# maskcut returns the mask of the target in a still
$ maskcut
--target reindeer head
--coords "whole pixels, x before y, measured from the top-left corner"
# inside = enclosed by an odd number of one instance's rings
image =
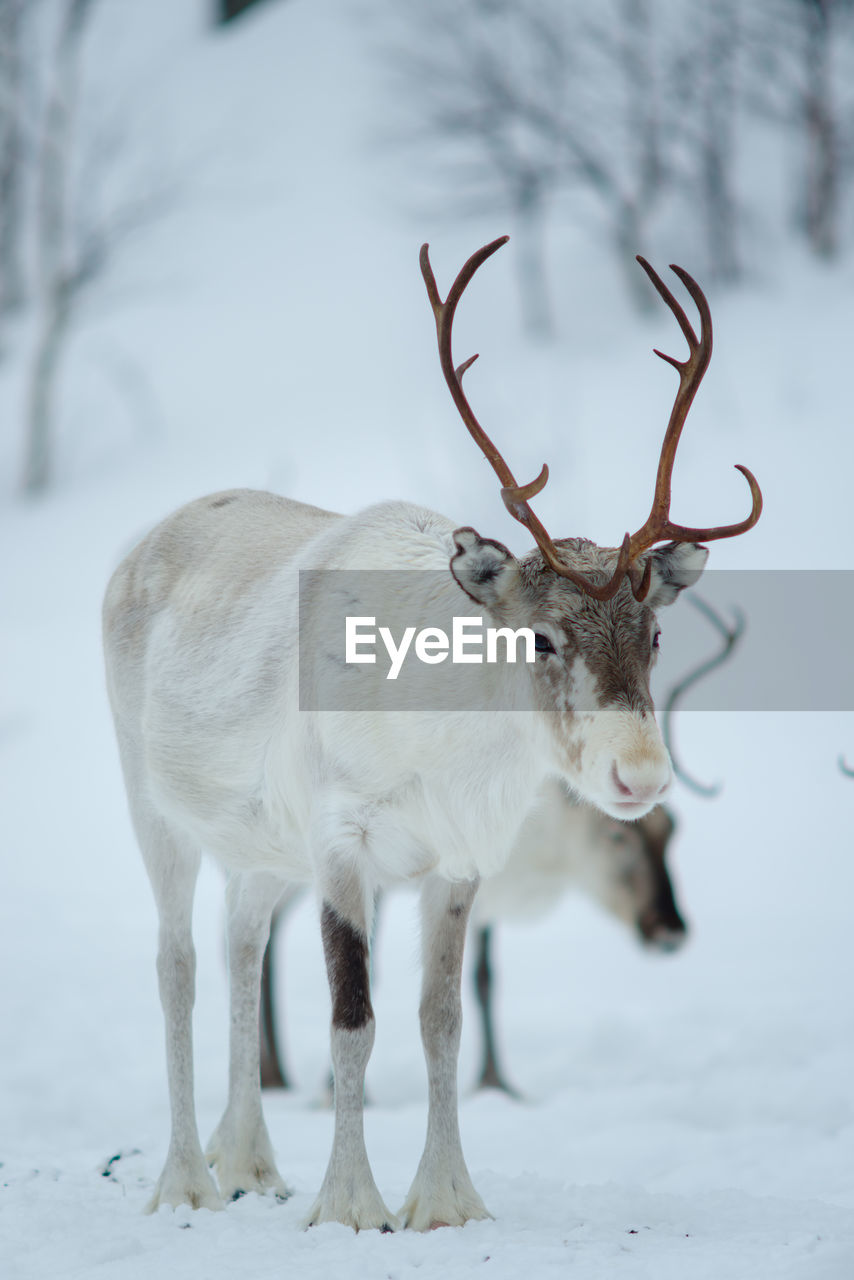
[[[603,908],[630,927],[645,947],[664,952],[676,951],[687,939],[687,927],[676,900],[674,885],[668,870],[668,848],[675,829],[674,817],[664,806],[657,806],[635,823],[613,821],[586,808],[574,806],[572,816],[585,818],[584,838],[576,838],[571,851],[574,878]],[[565,791],[562,798],[566,805],[573,806],[571,798]]]
[[[477,356],[455,368],[451,348],[453,319],[460,297],[480,265],[508,240],[504,236],[479,250],[464,264],[445,301],[441,301],[425,244],[421,251],[421,267],[435,319],[442,370],[459,413],[500,480],[502,497],[510,514],[530,531],[538,548],[519,560],[502,544],[466,528],[455,531],[456,552],[449,566],[460,587],[502,626],[529,626],[537,633],[537,660],[532,670],[535,702],[550,730],[549,740],[556,767],[583,796],[614,817],[635,818],[647,812],[668,790],[672,775],[669,757],[655,721],[649,681],[658,641],[657,611],[700,577],[708,552],[699,542],[735,536],[753,527],[761,515],[762,499],[757,481],[745,467],[739,466],[752,491],[752,512],[742,523],[694,529],[672,523],[669,516],[672,467],[685,418],[711,357],[712,333],[709,305],[696,282],[681,268],[673,267],[698,307],[702,333],[698,340],[684,311],[648,263],[638,260],[677,319],[690,348],[686,361],[655,352],[679,371],[680,382],[661,451],[652,506],[645,524],[633,535],[626,534],[619,548],[602,548],[583,538],[552,540],[528,503],[548,482],[548,466],[528,485],[518,485],[509,467],[476,418],[462,388],[462,377]]]

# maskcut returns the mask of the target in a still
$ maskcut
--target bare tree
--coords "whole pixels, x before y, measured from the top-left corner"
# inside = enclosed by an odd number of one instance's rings
[[[736,172],[738,128],[743,103],[739,62],[742,40],[740,0],[717,0],[717,4],[683,10],[672,32],[672,50],[668,61],[666,97],[669,105],[668,127],[672,129],[679,158],[677,177],[683,202],[689,203],[702,235],[705,251],[705,273],[720,281],[733,282],[742,275],[738,242],[743,202],[739,197]]]
[[[822,258],[835,258],[841,247],[843,202],[853,174],[849,161],[854,139],[854,0],[759,0],[746,22],[750,55],[756,70],[750,103],[757,111],[795,132],[800,152],[794,206],[796,221],[814,252]]]
[[[523,7],[501,0],[474,0],[462,7],[450,0],[422,1],[398,14],[402,29],[388,61],[403,92],[395,136],[409,148],[415,142],[429,158],[428,168],[442,180],[443,208],[447,213],[446,192],[453,191],[453,213],[501,212],[511,218],[524,323],[530,332],[546,336],[554,330],[544,244],[548,209],[563,179],[564,158],[553,142],[564,113],[571,54],[559,6],[552,0],[537,0]]]
[[[23,88],[23,57],[22,50],[25,9],[24,0],[0,0],[0,325],[8,313],[20,306],[24,298],[24,282],[21,261],[21,240],[25,138]]]
[[[801,214],[806,235],[814,251],[822,257],[835,257],[839,248],[842,174],[840,161],[842,144],[834,70],[834,46],[842,33],[844,16],[850,18],[852,6],[848,0],[799,0],[803,25],[804,73],[801,106],[805,138],[805,190]]]
[[[641,311],[653,306],[652,296],[635,266],[635,255],[649,252],[650,222],[673,174],[673,156],[664,152],[664,136],[673,137],[672,129],[664,130],[660,61],[666,52],[657,44],[652,0],[613,0],[580,24],[580,35],[586,54],[577,84],[573,108],[563,126],[561,142],[567,157],[566,171],[569,188],[587,187],[596,197],[599,214],[603,213],[631,296]]]
[[[37,178],[38,193],[36,215],[39,307],[42,313],[39,334],[29,382],[26,447],[23,486],[31,494],[46,489],[50,476],[50,434],[54,416],[53,399],[61,352],[76,300],[91,269],[79,259],[70,212],[71,186],[71,147],[77,103],[81,44],[87,21],[97,0],[66,0],[61,19],[41,133]]]
[[[106,272],[115,255],[128,236],[151,224],[174,201],[174,184],[165,175],[119,197],[104,198],[103,192],[114,172],[124,139],[121,124],[83,125],[80,110],[83,42],[98,0],[63,0],[40,126],[35,178],[36,296],[38,331],[28,380],[25,451],[22,488],[31,495],[46,489],[51,481],[58,381],[65,350],[89,290]]]
[[[582,12],[556,0],[531,0],[523,5],[503,0],[475,0],[463,7],[446,0],[406,8],[405,28],[392,60],[407,89],[414,115],[398,125],[408,144],[422,143],[436,170],[444,171],[443,196],[452,190],[456,212],[504,209],[513,220],[524,318],[528,330],[547,334],[552,327],[544,245],[547,217],[558,199],[580,194],[582,206],[590,195],[598,224],[604,225],[626,273],[627,286],[640,307],[650,306],[650,295],[634,264],[634,255],[647,248],[649,225],[670,172],[662,152],[663,137],[652,0],[612,0]]]
[[[731,282],[739,278],[741,269],[737,240],[738,216],[735,170],[736,153],[735,138],[739,96],[736,67],[740,32],[737,0],[717,0],[716,4],[705,7],[703,15],[704,38],[700,51],[699,154],[701,204],[710,272],[720,280]]]

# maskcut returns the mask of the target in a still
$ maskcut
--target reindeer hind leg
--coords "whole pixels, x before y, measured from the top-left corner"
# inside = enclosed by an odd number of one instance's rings
[[[171,1119],[171,1137],[166,1161],[146,1210],[152,1213],[162,1204],[218,1209],[224,1207],[202,1153],[195,1114],[192,1017],[195,994],[196,957],[192,936],[192,908],[201,852],[171,828],[162,818],[137,802],[133,807],[134,822],[159,914],[157,969],[160,997],[164,1018]]]

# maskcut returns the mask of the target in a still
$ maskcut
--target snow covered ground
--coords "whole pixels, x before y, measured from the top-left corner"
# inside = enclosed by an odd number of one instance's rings
[[[184,159],[193,187],[174,214],[131,246],[68,358],[56,489],[30,506],[13,498],[17,431],[4,433],[0,522],[0,778],[4,849],[0,923],[2,1050],[0,1063],[0,1274],[13,1280],[242,1276],[552,1276],[615,1280],[847,1280],[854,1272],[854,1014],[851,1007],[854,784],[835,769],[841,750],[854,760],[854,715],[685,711],[677,731],[692,771],[725,787],[711,804],[678,790],[674,866],[693,937],[681,955],[656,959],[583,901],[566,900],[541,924],[506,926],[499,939],[501,1042],[524,1102],[470,1093],[478,1056],[470,1003],[461,1059],[463,1142],[473,1178],[496,1220],[417,1236],[299,1228],[322,1178],[331,1140],[332,1114],[315,1104],[326,1072],[328,1005],[313,904],[301,904],[287,934],[283,972],[287,1049],[298,1090],[266,1101],[280,1169],[295,1191],[287,1204],[248,1196],[221,1213],[141,1212],[165,1155],[169,1118],[154,963],[155,913],[128,821],[102,682],[98,613],[104,585],[119,556],[145,528],[181,502],[216,488],[252,484],[346,511],[390,495],[418,500],[520,547],[520,534],[502,513],[491,475],[465,440],[441,383],[416,251],[426,237],[443,286],[472,249],[506,228],[491,222],[419,222],[402,197],[408,160],[373,143],[381,93],[372,5],[274,3],[217,37],[202,33],[202,3],[159,4],[175,21],[168,40],[109,5],[101,36],[115,52],[110,74],[158,77],[142,133]],[[730,464],[744,461],[763,483],[767,510],[754,533],[712,549],[716,568],[850,569],[850,348],[854,263],[821,272],[787,242],[760,254],[750,287],[713,299],[717,350],[683,442],[674,489],[675,518],[714,523],[741,518],[746,495]],[[639,324],[606,257],[566,232],[557,247],[561,336],[555,347],[535,348],[521,340],[509,247],[485,268],[459,320],[458,351],[481,350],[470,393],[525,478],[548,459],[553,480],[536,505],[549,528],[611,543],[643,521],[673,381],[649,349],[680,350],[667,313]],[[417,940],[413,898],[403,892],[390,901],[377,945],[377,1044],[369,1070],[368,1146],[379,1186],[392,1208],[403,1200],[420,1154],[427,1106],[417,1023]],[[220,875],[206,867],[198,897],[197,1100],[204,1141],[225,1099],[227,1022]],[[0,411],[16,426],[25,333],[0,371]],[[791,601],[805,661],[821,661],[822,625]]]

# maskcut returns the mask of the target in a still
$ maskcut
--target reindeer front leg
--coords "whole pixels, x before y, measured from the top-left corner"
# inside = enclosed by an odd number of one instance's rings
[[[461,971],[468,919],[478,882],[451,883],[432,876],[424,884],[421,897],[423,959],[423,977],[420,1016],[421,1030],[428,1072],[429,1094],[428,1126],[424,1152],[401,1214],[406,1226],[422,1231],[444,1225],[460,1226],[469,1220],[491,1217],[473,1186],[462,1153],[458,1119],[457,1068],[461,1031]]]
[[[370,996],[369,957],[370,913],[372,898],[354,869],[340,869],[338,875],[327,877],[323,889],[321,930],[332,1004],[331,1048],[334,1083],[335,1124],[333,1146],[323,1185],[305,1224],[309,1226],[328,1221],[340,1222],[355,1229],[376,1228],[387,1231],[398,1226],[396,1218],[385,1205],[375,1183],[365,1147],[363,1116],[365,1071],[374,1042],[375,1022]]]

